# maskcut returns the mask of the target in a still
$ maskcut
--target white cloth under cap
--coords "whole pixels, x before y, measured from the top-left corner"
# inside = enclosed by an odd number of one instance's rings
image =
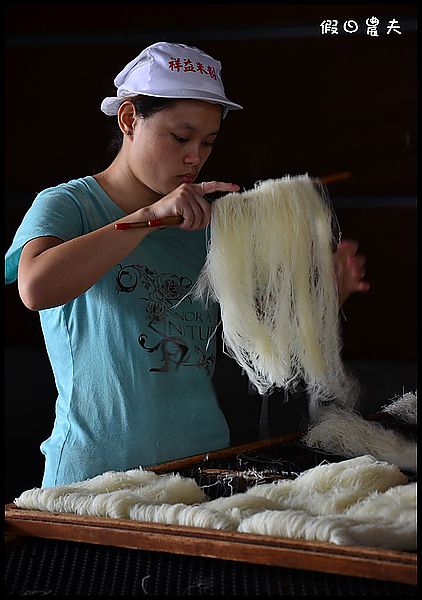
[[[141,94],[154,97],[196,99],[223,105],[225,117],[228,110],[242,109],[243,107],[227,99],[221,77],[221,63],[197,48],[181,44],[162,42],[158,42],[144,49],[137,57],[127,64],[121,72],[115,78],[114,83],[117,89],[117,97],[107,97],[102,101],[101,110],[108,115],[116,115],[120,104],[127,98]]]

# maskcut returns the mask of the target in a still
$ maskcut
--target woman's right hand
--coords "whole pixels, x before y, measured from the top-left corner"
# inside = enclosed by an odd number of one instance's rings
[[[139,220],[145,221],[150,220],[161,219],[171,216],[181,216],[183,220],[179,227],[185,230],[197,230],[205,228],[210,223],[211,213],[211,205],[204,197],[205,194],[216,192],[234,192],[240,189],[238,185],[230,183],[211,181],[213,182],[203,182],[199,184],[193,184],[183,183],[168,194],[153,204],[138,211],[142,216]]]

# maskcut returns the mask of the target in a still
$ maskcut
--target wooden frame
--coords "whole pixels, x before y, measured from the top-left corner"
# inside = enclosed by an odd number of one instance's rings
[[[141,523],[136,521],[19,509],[12,503],[5,506],[6,534],[12,539],[18,536],[29,536],[146,550],[207,557],[228,560],[367,578],[417,585],[417,558],[415,553],[394,551],[356,546],[342,546],[334,544],[210,529],[148,523]],[[291,434],[253,444],[243,445],[164,464],[150,469],[162,473],[176,471],[201,462],[206,458],[224,458],[238,453],[296,440],[300,434]]]

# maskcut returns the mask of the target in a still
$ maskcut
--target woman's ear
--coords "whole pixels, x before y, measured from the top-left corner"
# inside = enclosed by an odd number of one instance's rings
[[[134,129],[136,118],[136,110],[134,104],[130,101],[124,101],[120,106],[117,114],[119,127],[124,134],[128,135],[132,135]]]

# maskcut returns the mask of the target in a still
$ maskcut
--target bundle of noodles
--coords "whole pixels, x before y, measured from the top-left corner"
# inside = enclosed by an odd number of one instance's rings
[[[321,410],[318,416],[301,439],[302,443],[314,449],[322,451],[327,454],[334,454],[340,456],[360,456],[364,454],[369,454],[380,460],[386,460],[405,470],[417,472],[417,446],[416,442],[391,429],[385,428],[382,423],[375,423],[365,419],[355,411],[332,405]]]
[[[17,507],[25,509],[132,520],[150,523],[216,529],[329,542],[339,544],[380,547],[401,550],[417,550],[417,483],[412,481],[395,465],[366,455],[343,461],[331,463],[324,462],[303,472],[293,480],[282,480],[268,484],[257,484],[246,492],[209,500],[195,479],[172,473],[159,475],[141,468],[122,472],[108,472],[91,479],[67,485],[47,488],[35,488],[23,492],[14,502]]]
[[[347,372],[342,361],[339,321],[339,303],[333,256],[334,239],[333,228],[333,212],[322,186],[318,189],[314,180],[304,175],[260,182],[251,190],[240,193],[231,193],[213,203],[207,259],[195,287],[195,295],[203,299],[210,297],[220,304],[223,329],[223,339],[227,354],[236,360],[262,395],[277,387],[290,388],[301,380],[306,384],[311,402],[310,408],[317,409],[321,402],[338,399],[345,407],[356,403],[356,383]]]
[[[387,404],[382,407],[382,412],[391,415],[401,421],[408,424],[413,425],[417,425],[417,390],[414,392],[408,392],[399,397],[395,398],[391,403]]]

